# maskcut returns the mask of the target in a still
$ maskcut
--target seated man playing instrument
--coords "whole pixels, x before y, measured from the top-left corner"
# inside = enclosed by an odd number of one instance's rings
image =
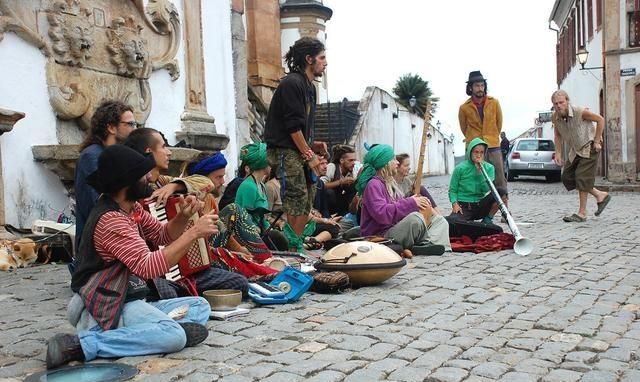
[[[156,165],[150,156],[144,156],[125,146],[117,144],[105,148],[98,160],[98,169],[88,177],[89,184],[102,194],[87,220],[79,246],[77,268],[72,277],[71,288],[74,294],[69,306],[68,316],[78,335],[58,334],[49,340],[46,359],[47,368],[54,368],[73,360],[89,361],[99,357],[108,358],[177,352],[186,346],[192,346],[201,342],[207,337],[208,331],[204,325],[209,318],[211,308],[205,299],[198,297],[187,297],[151,302],[146,301],[148,290],[145,281],[162,276],[181,259],[195,240],[217,233],[217,216],[213,214],[203,215],[194,226],[185,231],[190,216],[202,208],[202,203],[192,196],[181,199],[179,203],[182,212],[169,222],[163,224],[146,212],[137,201],[144,196],[148,174]],[[147,241],[165,247],[153,252],[147,245]],[[178,308],[187,310],[173,318],[167,314]]]
[[[414,254],[442,254],[442,252],[451,250],[448,233],[448,225],[446,220],[435,212],[428,198],[419,195],[405,196],[396,184],[394,177],[398,164],[391,146],[384,144],[378,144],[371,147],[364,159],[364,166],[356,181],[356,188],[362,196],[361,210],[361,236],[383,236],[393,240],[402,246],[404,256],[410,257]]]
[[[229,203],[220,211],[216,200],[224,183],[225,170],[227,162],[223,154],[218,152],[201,159],[188,165],[186,169],[186,174],[189,178],[193,177],[202,178],[208,185],[203,191],[205,210],[219,211],[220,220],[224,227],[218,234],[210,239],[210,245],[214,247],[212,259],[217,267],[241,274],[248,278],[256,279],[275,274],[276,270],[263,265],[264,260],[271,258],[271,251],[261,237],[259,228],[253,224],[252,218],[247,210],[234,203]]]
[[[474,138],[467,147],[466,154],[466,160],[456,166],[451,177],[449,189],[449,198],[452,205],[452,212],[449,218],[450,225],[455,220],[471,221],[482,219],[482,223],[491,224],[494,216],[499,207],[491,192],[485,178],[477,166],[482,165],[493,182],[495,175],[495,171],[494,166],[483,159],[488,145],[480,138]],[[506,201],[506,190],[497,186],[498,194]]]
[[[152,154],[157,166],[151,171],[148,185],[152,193],[148,200],[152,200],[159,204],[165,204],[169,197],[177,193],[185,193],[194,194],[200,200],[204,202],[203,212],[217,214],[214,197],[207,197],[215,187],[210,178],[200,175],[194,175],[178,178],[160,174],[168,172],[171,153],[164,138],[159,131],[151,128],[140,128],[133,131],[124,143],[141,154]],[[241,274],[229,272],[228,268],[214,266],[183,277],[179,280],[171,281],[161,278],[153,279],[153,292],[157,292],[157,298],[164,299],[192,295],[201,295],[205,290],[222,289],[233,289],[240,290],[245,296],[248,290],[248,281]],[[222,169],[222,175],[219,179],[223,179],[226,162],[223,155],[218,152],[219,158],[215,159],[214,166]],[[234,250],[247,250],[236,243]],[[221,229],[219,233],[215,236],[225,235],[227,230]]]

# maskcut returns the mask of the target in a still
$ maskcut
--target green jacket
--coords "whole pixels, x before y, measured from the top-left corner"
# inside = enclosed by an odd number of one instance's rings
[[[466,160],[456,166],[451,177],[449,189],[449,199],[452,204],[456,202],[478,202],[491,191],[482,173],[476,167],[471,158],[471,153],[474,147],[478,145],[484,145],[487,149],[487,144],[480,138],[476,138],[471,141],[466,150],[465,159]],[[493,165],[483,160],[482,164],[492,182],[495,178],[495,170]]]

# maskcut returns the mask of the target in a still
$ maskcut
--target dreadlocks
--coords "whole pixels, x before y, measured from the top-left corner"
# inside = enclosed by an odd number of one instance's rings
[[[336,166],[336,170],[338,167],[339,169],[340,161],[344,156],[346,154],[351,153],[355,153],[355,151],[353,147],[346,145],[338,144],[333,147],[332,152],[332,158],[331,156],[332,163]]]
[[[306,60],[306,56],[314,57],[321,53],[325,48],[323,43],[317,39],[309,37],[302,37],[294,43],[284,57],[285,61],[290,72],[294,72],[303,73],[307,65]]]

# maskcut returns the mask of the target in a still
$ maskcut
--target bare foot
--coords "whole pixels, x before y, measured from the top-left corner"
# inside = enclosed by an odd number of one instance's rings
[[[414,256],[413,255],[411,251],[407,249],[403,249],[401,253],[401,257],[405,258],[410,259]]]

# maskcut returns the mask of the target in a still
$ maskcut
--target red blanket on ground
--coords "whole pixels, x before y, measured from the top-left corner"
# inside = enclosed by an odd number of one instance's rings
[[[469,236],[455,237],[451,237],[450,240],[453,252],[470,252],[479,253],[484,252],[499,251],[507,249],[512,249],[515,242],[515,239],[513,235],[508,233],[501,233],[492,235],[478,237],[474,242]]]

